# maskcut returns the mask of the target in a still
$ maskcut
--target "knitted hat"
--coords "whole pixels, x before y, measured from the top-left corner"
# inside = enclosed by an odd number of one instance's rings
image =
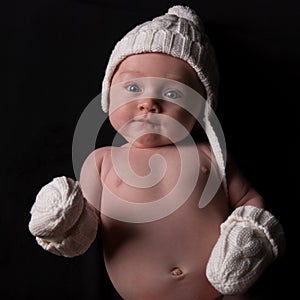
[[[216,158],[220,171],[220,175],[225,178],[225,155],[222,151],[219,141],[211,124],[210,117],[212,113],[212,108],[215,108],[217,103],[217,93],[219,81],[218,69],[214,51],[206,34],[202,23],[195,11],[186,6],[177,5],[170,8],[167,13],[137,26],[125,35],[116,45],[111,54],[106,70],[102,85],[101,105],[104,112],[108,112],[109,104],[109,89],[113,75],[118,65],[127,57],[131,55],[145,53],[164,53],[183,60],[189,64],[195,71],[203,85],[206,91],[206,105],[204,115],[205,130]]]
[[[134,54],[147,53],[164,53],[183,60],[187,62],[196,72],[205,88],[207,101],[214,107],[216,106],[216,97],[218,86],[218,70],[213,48],[212,47],[207,36],[204,31],[203,25],[197,14],[191,8],[177,5],[170,8],[167,13],[137,26],[123,37],[116,45],[111,54],[106,70],[102,86],[102,108],[104,112],[108,112],[108,99],[109,89],[112,77],[117,66],[127,57]]]

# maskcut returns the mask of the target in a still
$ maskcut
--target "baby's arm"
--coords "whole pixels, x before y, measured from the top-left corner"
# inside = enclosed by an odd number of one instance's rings
[[[236,163],[230,155],[227,156],[226,173],[228,195],[230,206],[233,210],[238,207],[248,205],[254,206],[260,208],[265,208],[265,204],[263,199],[261,195],[257,192],[251,184],[245,177],[242,172],[239,168]]]
[[[80,184],[82,191],[83,195],[87,201],[94,209],[99,218],[100,215],[101,203],[102,186],[101,179],[101,168],[103,160],[104,155],[108,148],[99,148],[91,153],[86,159],[81,169],[80,178]]]
[[[208,279],[215,288],[223,294],[228,295],[241,294],[247,291],[261,275],[272,261],[277,257],[282,254],[284,247],[284,233],[281,225],[275,217],[270,212],[266,210],[263,198],[253,187],[238,168],[230,156],[227,162],[226,176],[227,182],[229,203],[232,209],[232,212],[225,222],[221,224],[221,232],[218,241],[214,247],[207,265],[206,275]]]

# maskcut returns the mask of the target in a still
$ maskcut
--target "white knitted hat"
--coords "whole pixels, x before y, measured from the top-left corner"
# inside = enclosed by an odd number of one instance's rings
[[[218,87],[219,78],[217,65],[213,49],[206,34],[205,34],[202,22],[196,13],[188,7],[176,5],[170,8],[167,13],[137,26],[123,37],[116,45],[111,54],[106,70],[102,86],[102,108],[104,112],[108,112],[108,99],[109,89],[112,77],[117,66],[127,57],[134,54],[147,53],[162,53],[167,54],[185,61],[195,70],[206,90],[207,100],[214,108],[216,105],[216,95]]]
[[[217,101],[217,93],[219,82],[219,77],[217,64],[214,51],[206,34],[202,23],[195,11],[186,6],[177,5],[170,8],[167,13],[137,26],[126,34],[115,46],[111,54],[106,70],[102,85],[101,105],[104,112],[108,112],[109,104],[109,89],[113,75],[118,65],[127,57],[131,55],[143,53],[164,53],[183,60],[189,64],[196,72],[206,90],[206,104],[204,121],[205,129],[207,135],[219,166],[221,176],[225,178],[225,153],[222,153],[220,143],[210,122],[211,110],[216,107]]]

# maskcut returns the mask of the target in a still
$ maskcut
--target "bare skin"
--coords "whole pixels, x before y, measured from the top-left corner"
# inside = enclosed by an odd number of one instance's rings
[[[212,287],[205,276],[205,269],[212,249],[218,238],[220,225],[237,206],[244,205],[264,206],[261,196],[254,190],[235,165],[231,158],[228,159],[226,169],[228,189],[228,197],[222,183],[210,202],[203,208],[198,207],[199,200],[206,184],[210,173],[219,176],[209,145],[202,143],[196,144],[196,152],[198,156],[197,173],[182,173],[180,155],[189,152],[195,145],[188,142],[183,134],[176,136],[178,144],[174,145],[168,134],[173,130],[157,117],[162,114],[179,122],[189,132],[194,128],[196,121],[189,113],[176,103],[176,93],[169,89],[162,95],[172,98],[172,102],[151,97],[141,97],[137,100],[124,103],[118,107],[114,104],[119,100],[114,97],[121,95],[112,93],[110,99],[110,122],[126,138],[129,143],[121,147],[106,147],[95,150],[87,159],[82,168],[80,181],[85,198],[99,211],[104,248],[104,257],[108,273],[113,284],[123,299],[128,300],[215,300],[222,295]],[[143,87],[136,83],[135,78],[152,77],[172,79],[188,85],[205,97],[204,89],[193,69],[183,61],[167,55],[150,53],[130,56],[120,64],[112,80],[112,86],[125,82],[124,88],[130,93],[139,93],[143,96]],[[107,190],[128,203],[137,204],[146,204],[153,203],[171,193],[181,177],[182,191],[196,177],[195,184],[188,196],[175,210],[156,220],[135,223],[114,218],[103,213],[102,208],[117,209],[112,204],[112,199]],[[149,168],[149,159],[158,153],[164,159],[165,167],[164,176],[150,186],[144,187],[132,185],[117,169],[131,167],[133,171],[128,171],[129,178],[132,172],[143,178],[150,174],[159,174],[162,167],[160,163]],[[133,208],[125,217],[129,220],[136,213]],[[195,109],[200,111],[202,107],[195,105]],[[153,133],[154,126],[157,133]],[[174,202],[178,200],[175,195]]]

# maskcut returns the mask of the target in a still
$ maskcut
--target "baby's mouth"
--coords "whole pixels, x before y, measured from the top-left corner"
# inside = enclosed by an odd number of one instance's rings
[[[139,123],[144,124],[148,125],[147,124],[151,125],[156,126],[160,125],[160,123],[157,119],[157,118],[152,117],[148,115],[142,115],[144,116],[139,116],[134,118],[133,121]]]
[[[149,120],[137,120],[136,122],[141,124],[145,124],[145,126],[149,125],[150,126],[157,126],[160,124],[151,121]]]
[[[133,124],[136,124],[136,129],[153,133],[159,133],[160,131],[161,123],[156,118],[147,116],[141,116],[134,118],[132,121]]]

